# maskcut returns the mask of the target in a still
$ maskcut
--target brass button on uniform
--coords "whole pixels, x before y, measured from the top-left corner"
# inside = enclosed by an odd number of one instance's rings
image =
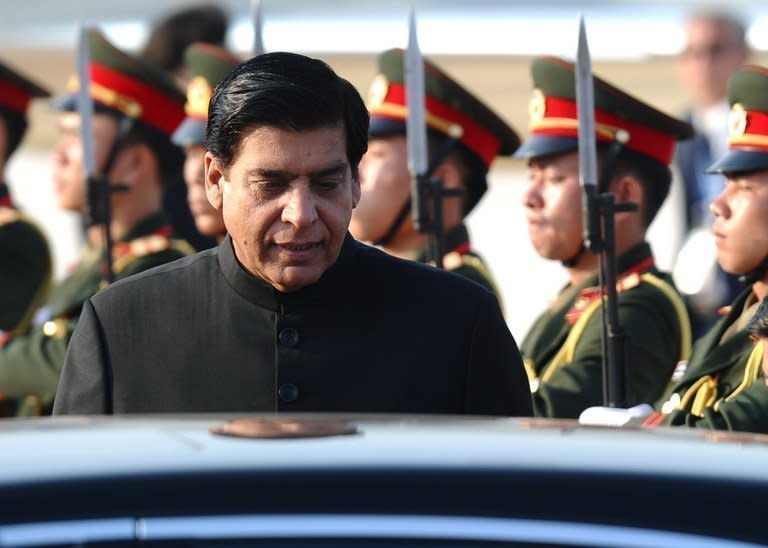
[[[298,387],[294,384],[290,383],[286,383],[281,385],[278,389],[278,395],[280,399],[284,402],[290,403],[296,401],[299,396],[299,391]]]
[[[278,337],[279,341],[282,345],[290,347],[294,347],[298,345],[300,339],[299,334],[297,330],[291,327],[288,327],[283,329],[279,332]]]

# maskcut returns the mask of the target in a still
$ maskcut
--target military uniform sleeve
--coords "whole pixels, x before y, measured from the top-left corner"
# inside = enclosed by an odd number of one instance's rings
[[[655,413],[640,423],[646,426],[686,426],[699,428],[723,430],[754,432],[768,434],[768,387],[765,382],[765,378],[761,376],[756,382],[728,401],[721,402],[716,412],[713,408],[705,408],[701,417],[688,412],[677,410],[667,415]]]
[[[529,388],[520,353],[514,340],[505,322],[495,297],[489,293],[484,293],[477,315],[472,335],[471,345],[467,367],[467,381],[465,411],[470,414],[502,415],[509,416],[531,416],[532,408]]]
[[[681,334],[674,311],[668,302],[649,298],[647,293],[640,292],[635,295],[622,294],[619,301],[619,320],[622,327],[629,336],[627,356],[628,355],[629,406],[644,403],[653,404],[661,395],[680,356]],[[600,314],[596,313],[589,321],[580,340],[575,347],[573,360],[564,364],[554,371],[549,379],[541,383],[533,397],[535,412],[541,416],[564,418],[577,418],[585,408],[603,405],[602,382],[602,352],[601,333],[602,327]]]
[[[100,414],[111,413],[110,376],[103,334],[96,312],[90,300],[84,303],[81,315],[67,351],[54,403],[53,415],[76,414]]]
[[[0,390],[4,397],[21,398],[28,396],[35,396],[44,404],[49,403],[55,394],[58,378],[67,348],[68,337],[52,337],[45,334],[41,326],[13,338],[0,348]],[[71,321],[65,332],[74,327],[74,321]]]

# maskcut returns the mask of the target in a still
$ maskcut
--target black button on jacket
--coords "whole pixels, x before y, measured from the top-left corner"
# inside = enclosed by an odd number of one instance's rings
[[[308,411],[531,415],[531,399],[520,355],[504,321],[495,297],[482,287],[461,277],[423,265],[394,258],[347,237],[337,262],[316,284],[285,295],[249,274],[237,261],[229,237],[218,247],[121,281],[86,301],[68,351],[55,400],[54,414],[185,412]]]

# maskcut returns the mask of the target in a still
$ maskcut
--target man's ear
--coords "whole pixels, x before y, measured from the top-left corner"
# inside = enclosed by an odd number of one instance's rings
[[[207,198],[212,206],[219,211],[222,209],[223,201],[223,191],[222,186],[225,180],[223,167],[218,159],[213,156],[210,152],[206,152],[204,160],[205,164],[205,185]]]
[[[449,160],[445,160],[435,169],[433,177],[443,182],[443,188],[449,189],[462,188],[462,175],[455,163]]]
[[[359,177],[359,173],[356,177],[354,175],[351,179],[351,185],[353,205],[352,204],[353,210],[357,206],[360,200],[361,196],[361,189]]]
[[[146,144],[140,143],[134,143],[121,148],[116,157],[110,173],[111,178],[114,182],[128,186],[129,188],[147,179],[149,175],[155,168],[157,161],[152,151]]]
[[[611,185],[611,191],[615,194],[616,203],[629,202],[633,202],[641,206],[644,195],[642,185],[638,179],[631,175],[625,175],[613,181]]]

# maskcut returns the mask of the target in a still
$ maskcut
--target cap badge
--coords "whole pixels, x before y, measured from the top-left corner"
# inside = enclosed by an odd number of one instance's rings
[[[371,84],[368,95],[367,102],[368,109],[372,111],[383,103],[388,91],[389,83],[387,79],[382,73],[376,76]]]
[[[747,112],[741,103],[735,103],[732,107],[728,120],[730,136],[740,136],[744,134],[747,124]]]
[[[212,90],[207,80],[201,76],[197,76],[190,81],[187,87],[187,104],[185,108],[187,114],[191,116],[198,115],[207,116],[209,102],[212,94]]]
[[[530,120],[533,123],[541,121],[545,117],[546,111],[546,103],[545,96],[539,88],[533,90],[531,98],[529,102],[529,109],[528,109]]]

